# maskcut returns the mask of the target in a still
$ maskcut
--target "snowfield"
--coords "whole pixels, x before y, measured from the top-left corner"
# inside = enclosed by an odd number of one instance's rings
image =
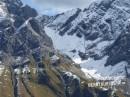
[[[84,48],[83,44],[84,46],[84,40],[79,38],[78,37],[73,35],[74,36],[69,36],[67,35],[61,36],[53,30],[48,27],[45,27],[45,31],[48,36],[51,37],[52,41],[53,40],[54,47],[59,50],[61,50],[59,51],[68,55],[72,58],[74,59],[79,58],[79,57],[77,53],[79,52],[74,53],[70,52],[75,49],[78,51],[78,50],[83,51],[85,51]]]
[[[102,51],[104,48],[114,42],[112,41],[104,41],[100,42],[101,39],[99,38],[93,41],[86,41],[85,43],[83,38],[79,38],[76,36],[75,35],[71,36],[67,35],[61,36],[57,33],[55,32],[57,31],[50,29],[52,28],[46,27],[45,26],[45,31],[49,37],[53,40],[54,47],[59,50],[63,53],[67,54],[67,55],[73,59],[73,61],[81,65],[82,70],[86,75],[86,77],[90,78],[92,77],[98,80],[114,80],[116,82],[121,81],[119,80],[124,79],[125,75],[125,66],[129,63],[125,62],[121,62],[117,64],[114,66],[109,66],[105,67],[104,64],[106,63],[108,56],[106,56],[99,60],[95,60],[91,58],[90,58],[87,60],[82,61],[78,54],[78,51],[82,51],[83,52],[85,51],[84,46],[84,42],[86,46],[87,45],[92,45],[90,44],[95,43],[96,45],[95,47],[91,49],[100,55]],[[75,49],[76,51],[75,53],[69,52],[71,51]]]
[[[95,60],[90,58],[87,60],[83,62],[85,63],[81,63],[82,71],[84,71],[86,75],[88,72],[90,75],[96,79],[101,80],[99,79],[105,80],[109,79],[110,80],[115,80],[117,81],[121,79],[124,79],[125,75],[125,67],[128,63],[127,62],[123,62],[123,61],[119,63],[114,66],[109,66],[105,67],[104,64],[105,64],[108,57],[109,56],[106,56],[100,60]]]

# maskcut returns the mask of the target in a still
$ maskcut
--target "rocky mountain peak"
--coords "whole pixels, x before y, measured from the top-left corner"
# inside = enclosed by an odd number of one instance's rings
[[[47,26],[53,29],[62,36],[67,36],[65,35],[71,36],[75,36],[75,35],[81,39],[82,40],[86,41],[85,45],[85,50],[81,50],[77,49],[77,51],[83,52],[85,51],[89,57],[94,57],[95,59],[99,59],[107,55],[106,53],[107,51],[105,50],[116,41],[117,41],[120,36],[126,30],[126,26],[125,26],[130,17],[130,4],[129,0],[98,0],[94,2],[89,6],[90,7],[84,9],[83,11],[79,9],[68,11],[60,15],[56,15],[56,17],[54,18],[49,18],[48,21]],[[96,49],[100,49],[97,46],[98,44],[103,46],[102,50],[94,50]],[[68,50],[71,51],[77,48],[72,48],[74,49]],[[90,41],[91,44],[90,45],[87,41]],[[84,45],[80,46],[83,47]]]

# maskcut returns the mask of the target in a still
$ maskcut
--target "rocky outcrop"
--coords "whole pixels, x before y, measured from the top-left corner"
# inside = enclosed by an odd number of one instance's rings
[[[81,96],[80,89],[80,78],[75,75],[74,75],[70,72],[66,72],[64,73],[63,74],[63,78],[65,87],[65,91],[66,97],[80,97]]]
[[[126,61],[129,63],[130,61],[129,56],[130,58],[130,48],[129,44],[130,38],[130,28],[129,30],[130,26],[130,21],[128,20],[126,25],[125,26],[123,31],[117,39],[113,44],[114,45],[111,45],[108,49],[108,55],[110,56],[106,64],[107,65],[111,64],[112,65],[116,64],[117,63],[125,60]]]
[[[20,0],[15,1],[5,0],[2,2],[4,2],[8,11],[8,15],[4,17],[1,17],[0,22],[0,32],[1,30],[0,37],[0,51],[6,52],[7,53],[11,53],[11,55],[16,56],[28,55],[31,51],[35,49],[40,47],[43,48],[45,46],[51,48],[53,48],[53,45],[51,40],[45,33],[43,29],[40,25],[39,22],[34,18],[37,16],[37,12],[32,8],[26,5],[24,7]]]

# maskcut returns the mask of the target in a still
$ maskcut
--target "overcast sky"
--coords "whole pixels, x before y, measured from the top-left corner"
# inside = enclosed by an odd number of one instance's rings
[[[55,14],[66,11],[72,9],[76,8],[80,8],[82,9],[88,7],[89,4],[93,1],[95,0],[22,0],[24,4],[27,4],[36,9],[37,9],[40,14],[54,15]]]

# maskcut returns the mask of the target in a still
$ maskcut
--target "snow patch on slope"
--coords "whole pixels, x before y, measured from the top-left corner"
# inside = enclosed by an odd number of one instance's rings
[[[105,67],[105,64],[107,60],[108,56],[106,56],[100,60],[95,60],[91,58],[87,59],[89,60],[84,61],[84,63],[81,63],[82,70],[86,73],[85,74],[89,73],[90,75],[94,77],[94,78],[100,80],[98,79],[107,80],[105,79],[109,80],[107,79],[114,80],[119,80],[124,78],[125,76],[125,67],[128,63],[123,61],[119,63],[114,66],[109,66]]]
[[[53,30],[47,27],[45,27],[45,31],[50,38],[51,36],[51,38],[53,41],[54,47],[59,50],[63,53],[67,54],[68,55],[72,58],[75,59],[75,58],[79,58],[78,53],[79,52],[73,53],[70,51],[76,49],[78,52],[78,50],[83,51],[84,51],[84,45],[83,47],[84,43],[84,39],[78,38],[79,37],[72,35],[74,36],[67,36],[69,35],[60,36],[57,32],[56,34],[55,30]]]

